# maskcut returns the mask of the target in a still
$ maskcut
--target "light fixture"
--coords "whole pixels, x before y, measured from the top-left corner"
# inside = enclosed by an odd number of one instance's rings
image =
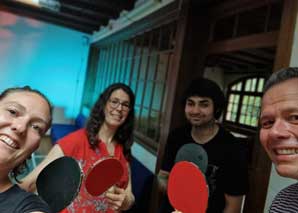
[[[13,0],[15,1],[30,5],[35,7],[44,8],[49,10],[58,12],[60,9],[61,5],[59,1],[57,0]]]

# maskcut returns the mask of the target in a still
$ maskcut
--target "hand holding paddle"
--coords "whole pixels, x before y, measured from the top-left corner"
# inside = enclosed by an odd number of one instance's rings
[[[111,209],[118,211],[121,207],[125,201],[126,195],[126,193],[124,189],[120,188],[115,185],[116,186],[111,187],[107,192],[106,190],[105,196],[107,199],[109,205]]]
[[[73,158],[64,156],[53,161],[44,168],[39,175],[36,182],[38,194],[47,202],[53,212],[58,212],[67,207],[76,197],[78,195],[83,177],[83,173],[77,161]],[[119,160],[112,158],[107,158],[102,160],[97,161],[89,170],[86,177],[85,184],[88,193],[93,196],[99,196],[119,181],[123,174],[123,167]],[[122,193],[115,191],[119,194]]]

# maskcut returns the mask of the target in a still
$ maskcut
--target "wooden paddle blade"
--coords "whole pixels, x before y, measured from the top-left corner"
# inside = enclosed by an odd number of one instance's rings
[[[197,166],[192,163],[185,161],[177,162],[170,173],[168,181],[168,186],[167,191],[170,203],[176,209],[184,213],[205,213],[207,209],[208,203],[208,187],[205,178],[203,174],[197,167]]]
[[[49,164],[42,170],[37,179],[36,184],[38,193],[43,199],[50,207],[53,212],[59,212],[70,204],[75,198],[79,192],[83,175],[80,167],[76,160],[70,157],[62,157],[55,160]]]
[[[118,160],[114,158],[110,158],[102,160],[101,160],[96,163],[89,171],[86,177],[85,184],[88,193],[93,196],[98,196],[105,192],[106,191],[120,180],[123,174],[124,170],[122,165],[119,160]]]

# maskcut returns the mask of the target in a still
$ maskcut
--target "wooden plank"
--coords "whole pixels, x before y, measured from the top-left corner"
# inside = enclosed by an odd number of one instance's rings
[[[59,13],[44,9],[40,9],[32,6],[14,2],[12,1],[10,2],[6,1],[1,4],[0,10],[1,10],[13,13],[18,15],[36,19],[55,24],[61,25],[70,28],[78,30],[83,32],[90,33],[99,28],[100,23],[89,19],[81,18],[76,17],[68,14],[63,13]]]
[[[210,8],[210,15],[211,19],[215,20],[224,17],[233,15],[241,12],[258,8],[278,2],[278,0],[268,0],[264,1],[264,0],[259,1],[253,0],[234,0],[232,1],[227,1],[221,4],[218,4]]]
[[[297,18],[298,8],[298,1],[288,0],[284,0],[283,10],[281,23],[281,27],[279,33],[277,48],[275,59],[275,62],[273,71],[276,71],[282,68],[290,66],[290,62],[294,37],[295,26]]]
[[[278,37],[278,31],[274,31],[272,32],[271,32],[256,34],[225,40],[224,41],[212,42],[209,45],[208,51],[208,55],[215,54],[219,54],[247,49],[258,48],[273,47],[277,45]]]

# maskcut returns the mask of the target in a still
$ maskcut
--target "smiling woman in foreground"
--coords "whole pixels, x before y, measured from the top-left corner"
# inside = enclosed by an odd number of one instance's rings
[[[10,180],[14,178],[18,183],[17,176],[21,172],[21,168],[24,167],[26,160],[39,146],[41,138],[45,133],[51,124],[51,107],[49,102],[44,95],[39,92],[28,87],[21,88],[12,88],[6,90],[0,94],[0,212],[19,213],[46,213],[50,212],[49,208],[46,203],[37,196],[21,189]]]

